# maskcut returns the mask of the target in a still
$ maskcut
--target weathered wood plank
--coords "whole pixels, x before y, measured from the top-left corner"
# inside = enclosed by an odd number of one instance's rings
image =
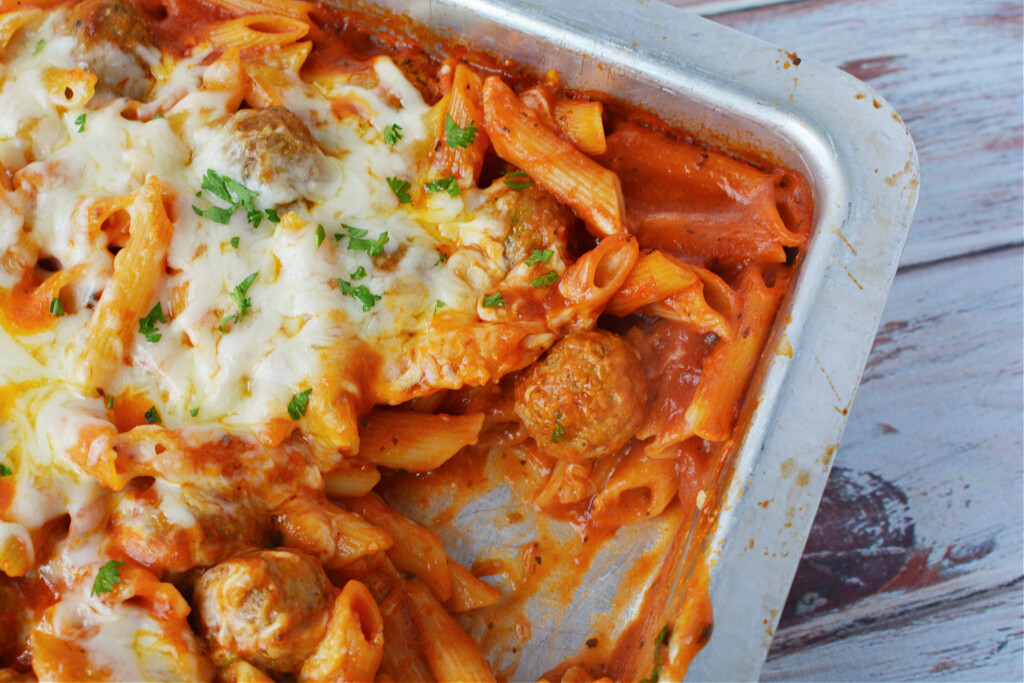
[[[1021,626],[1022,588],[1021,581],[959,601],[942,603],[938,606],[864,626],[862,630],[846,638],[813,648],[784,653],[769,659],[761,675],[764,680],[796,681],[863,680],[994,681],[1024,681],[1024,630]]]
[[[860,630],[887,631],[890,640],[902,644],[919,611],[1017,582],[1022,574],[1024,506],[1021,495],[1024,472],[1021,417],[1023,413],[1021,340],[1024,335],[1024,250],[1012,248],[906,270],[897,278],[836,459],[830,491],[838,475],[860,483],[861,500],[821,507],[769,659],[787,658],[784,668],[768,667],[783,677],[795,676],[799,661],[810,667],[803,673],[812,678],[822,675],[821,657],[831,656],[831,643],[860,639]],[[992,612],[991,629],[1020,626],[1020,609]],[[950,628],[944,639],[967,647],[975,635]],[[894,644],[891,656],[918,659],[924,655]],[[844,677],[875,677],[879,672],[848,675],[840,661],[832,661]],[[875,634],[856,641],[867,647],[886,636]],[[806,658],[789,658],[796,650],[817,653]],[[870,586],[870,597],[850,585]]]
[[[942,0],[909,2],[905,0],[829,0],[771,4],[741,12],[714,15],[712,19],[808,56],[839,67],[864,80],[891,102],[907,123],[918,148],[922,171],[919,203],[902,264],[916,264],[1022,242],[1021,220],[1024,131],[1024,104],[1021,97],[1024,55],[1021,48],[1022,10],[1021,2]]]

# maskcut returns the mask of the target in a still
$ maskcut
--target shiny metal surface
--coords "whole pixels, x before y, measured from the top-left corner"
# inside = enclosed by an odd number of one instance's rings
[[[751,410],[730,477],[722,479],[724,504],[709,546],[715,626],[711,640],[692,664],[689,680],[752,680],[758,677],[805,541],[896,270],[917,197],[918,163],[908,131],[892,108],[860,81],[831,67],[795,58],[782,50],[693,15],[646,0],[561,0],[557,4],[522,0],[380,0],[376,3],[439,30],[454,40],[496,54],[507,55],[538,70],[557,69],[567,84],[603,91],[646,108],[704,138],[735,146],[765,150],[782,164],[804,172],[813,187],[816,205],[815,228],[794,290],[785,302],[748,398]],[[619,533],[594,562],[580,591],[571,597],[543,595],[528,606],[534,636],[521,656],[515,680],[533,680],[583,646],[593,616],[607,610],[625,567],[672,530],[663,519]],[[453,539],[462,560],[485,548],[511,547],[530,538],[530,526],[507,527],[494,522],[508,500],[498,495],[462,510],[454,526],[473,529],[479,537]],[[615,615],[619,624],[631,620],[640,603],[638,596]]]

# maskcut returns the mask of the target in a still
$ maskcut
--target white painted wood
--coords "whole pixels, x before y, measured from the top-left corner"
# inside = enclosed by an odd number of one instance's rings
[[[1022,606],[1022,586],[1019,582],[957,602],[945,602],[932,608],[865,625],[862,629],[841,639],[777,656],[768,661],[762,673],[764,680],[793,681],[921,680],[934,681],[1024,681],[1024,629],[1021,622]]]
[[[812,58],[843,68],[875,88],[893,105],[907,123],[918,149],[922,171],[920,200],[902,264],[917,264],[1022,242],[1021,220],[1024,131],[1024,103],[1021,96],[1024,54],[1021,44],[1022,2],[947,0],[807,0],[780,4],[755,3],[762,7],[732,14],[716,14],[712,19]],[[677,4],[695,5],[684,0],[673,0]]]
[[[959,613],[970,596],[1017,584],[1016,590],[1001,595],[1016,608],[993,609],[986,624],[994,631],[1019,633],[1024,524],[1022,418],[1024,407],[1021,344],[1024,337],[1024,250],[1012,248],[906,270],[897,278],[836,459],[836,466],[873,473],[904,490],[915,527],[915,547],[921,571],[905,574],[906,588],[884,592],[802,623],[780,626],[764,676],[771,678],[875,678],[883,672],[865,667],[847,675],[848,663],[829,643],[842,643],[868,664],[881,655],[874,650],[889,642],[890,655],[913,669],[895,668],[892,678],[923,677],[936,651],[915,648],[910,641],[942,630],[940,642],[957,646],[979,661],[956,665],[986,671],[1004,670],[1012,656],[1020,663],[1019,648],[993,650],[991,663],[973,649],[979,634],[958,628],[946,618]],[[920,611],[936,614],[935,618],[915,615]]]

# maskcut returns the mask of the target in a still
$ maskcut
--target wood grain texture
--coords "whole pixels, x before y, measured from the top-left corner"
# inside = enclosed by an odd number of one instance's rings
[[[762,1],[757,9],[711,16],[716,21],[845,70],[872,86],[895,107],[907,124],[917,146],[922,171],[919,203],[902,264],[918,264],[1022,242],[1021,221],[1024,130],[1021,85],[1024,75],[1022,48],[1022,3],[1014,2],[947,0],[806,0],[779,4]],[[705,12],[719,4],[672,0],[670,4]]]
[[[761,676],[766,680],[804,681],[905,680],[950,681],[1019,681],[1024,679],[1021,618],[1022,602],[1022,583],[1018,582],[959,600],[943,601],[908,614],[894,616],[890,619],[863,622],[844,638],[774,656],[766,664]]]
[[[890,678],[929,678],[924,669],[910,673],[905,666],[924,667],[920,660],[931,655],[907,641],[946,627],[939,642],[970,654],[976,661],[968,667],[983,679],[988,671],[1002,671],[1014,661],[1020,666],[1021,587],[1024,515],[1021,419],[1024,409],[1021,339],[1024,335],[1023,250],[1012,248],[906,270],[898,276],[840,446],[833,477],[843,468],[872,475],[897,487],[905,499],[913,539],[902,567],[879,592],[851,603],[820,604],[829,586],[805,587],[800,575],[823,563],[834,569],[836,583],[863,581],[866,563],[877,561],[880,548],[867,545],[851,557],[845,539],[833,539],[835,557],[804,555],[795,585],[807,593],[790,593],[791,606],[777,633],[764,676],[781,679],[824,676],[823,657],[832,657],[836,642],[860,651],[861,667],[853,672],[845,661],[829,659],[834,673],[850,679],[883,677],[883,666],[892,666]],[[1007,602],[988,614],[985,633],[956,627],[947,621],[978,596],[996,594]],[[1017,649],[989,648],[994,661],[986,661],[981,643],[993,633],[1018,633]]]

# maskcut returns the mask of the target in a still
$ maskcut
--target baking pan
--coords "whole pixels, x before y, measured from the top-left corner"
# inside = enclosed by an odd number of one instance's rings
[[[449,40],[524,63],[540,73],[555,68],[569,87],[600,91],[641,106],[700,138],[725,147],[752,151],[804,174],[811,184],[816,206],[814,229],[794,287],[784,302],[741,415],[741,435],[708,506],[699,516],[706,533],[687,533],[699,515],[688,511],[624,528],[599,551],[578,588],[569,594],[543,591],[521,606],[533,635],[521,649],[484,648],[514,680],[536,680],[553,666],[579,652],[597,624],[617,635],[644,610],[657,611],[632,636],[640,647],[632,661],[613,665],[619,676],[639,678],[650,656],[652,635],[675,607],[684,584],[700,561],[708,565],[715,631],[688,671],[688,680],[755,680],[759,675],[814,516],[896,270],[917,197],[918,165],[910,135],[895,111],[867,86],[847,74],[684,12],[647,0],[564,0],[554,3],[509,0],[382,0],[374,4],[428,26]],[[468,563],[483,554],[520,547],[537,529],[529,524],[509,525],[507,510],[525,505],[500,487],[461,510],[452,524],[437,531],[454,557]],[[664,600],[643,600],[645,588],[657,576],[668,588]],[[484,625],[468,621],[467,628],[478,637]]]

